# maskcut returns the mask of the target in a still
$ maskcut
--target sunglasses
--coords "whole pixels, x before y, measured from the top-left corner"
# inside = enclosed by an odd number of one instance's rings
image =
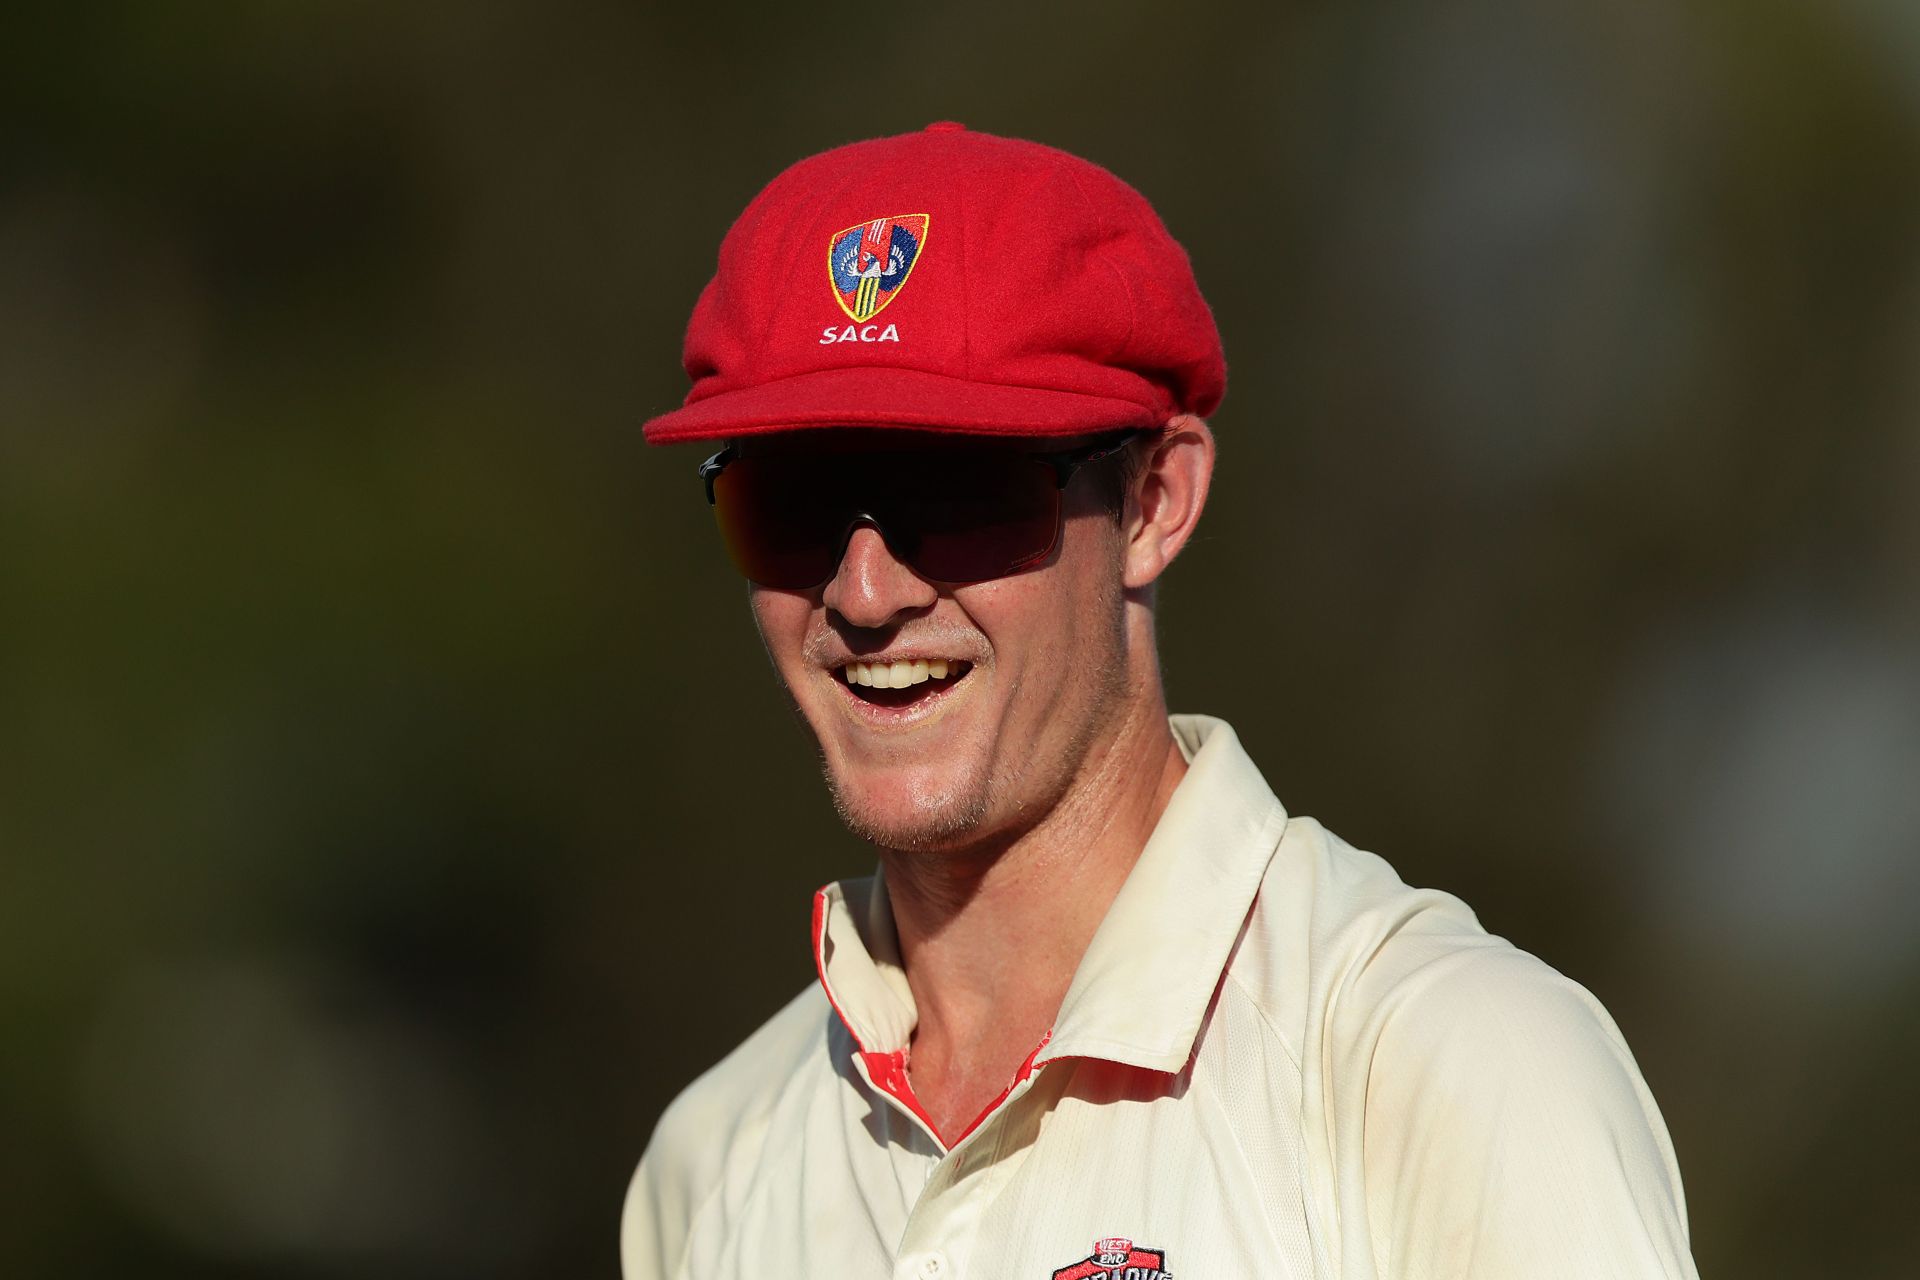
[[[1130,430],[1072,451],[1053,453],[967,449],[741,454],[731,445],[700,464],[699,471],[731,559],[742,574],[762,587],[807,590],[831,580],[857,525],[874,525],[892,554],[923,579],[944,584],[966,584],[1008,576],[1044,563],[1060,539],[1063,491],[1076,470],[1117,453],[1143,432]]]

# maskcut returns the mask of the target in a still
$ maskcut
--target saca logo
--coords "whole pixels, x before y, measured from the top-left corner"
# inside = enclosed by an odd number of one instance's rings
[[[888,324],[884,328],[872,323],[860,326],[848,325],[843,328],[827,327],[823,329],[819,344],[826,345],[842,342],[900,342],[896,324]]]

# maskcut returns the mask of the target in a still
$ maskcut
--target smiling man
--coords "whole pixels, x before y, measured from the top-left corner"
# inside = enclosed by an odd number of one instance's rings
[[[1404,885],[1387,864],[1284,809],[1223,721],[1167,714],[1156,652],[1154,587],[1196,529],[1215,462],[1209,416],[1225,390],[1220,342],[1185,255],[1141,196],[1104,170],[1057,150],[936,124],[923,133],[851,145],[796,164],[759,195],[730,231],[687,334],[688,402],[646,425],[650,441],[723,443],[700,473],[770,658],[817,742],[828,786],[846,826],[877,853],[879,874],[822,889],[812,911],[818,981],[685,1092],[662,1118],[629,1190],[621,1238],[626,1280],[730,1280],[759,1275],[1006,1280],[1162,1280],[1166,1277],[1691,1277],[1680,1177],[1661,1118],[1616,1027],[1587,991],[1483,929],[1457,898]]]

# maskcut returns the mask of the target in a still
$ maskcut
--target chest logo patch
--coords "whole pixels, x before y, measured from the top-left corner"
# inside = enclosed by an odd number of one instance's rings
[[[1172,1280],[1172,1273],[1166,1269],[1165,1251],[1136,1246],[1129,1238],[1109,1237],[1095,1241],[1092,1254],[1086,1258],[1054,1271],[1050,1280]]]
[[[881,218],[837,232],[831,239],[828,258],[830,281],[835,297],[844,312],[858,324],[866,322],[883,310],[898,294],[918,260],[927,235],[929,216],[922,213]]]

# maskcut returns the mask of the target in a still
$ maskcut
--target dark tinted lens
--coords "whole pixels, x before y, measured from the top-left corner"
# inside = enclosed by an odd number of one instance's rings
[[[832,577],[847,520],[843,482],[823,470],[815,458],[747,458],[733,460],[713,479],[715,513],[728,553],[742,574],[763,586],[786,589],[808,589]]]
[[[878,518],[892,550],[924,578],[947,583],[968,583],[1000,577],[1040,563],[1051,551],[1058,532],[1060,495],[1051,470],[1044,464],[1015,453],[975,455],[930,454],[910,458],[887,490],[887,501]]]
[[[715,513],[731,558],[744,576],[767,587],[807,590],[832,578],[851,525],[864,517],[877,525],[891,552],[923,578],[944,583],[969,583],[1003,576],[1037,564],[1051,552],[1059,529],[1059,491],[1049,466],[1017,453],[931,450],[894,453],[769,454],[732,460],[714,479]]]

